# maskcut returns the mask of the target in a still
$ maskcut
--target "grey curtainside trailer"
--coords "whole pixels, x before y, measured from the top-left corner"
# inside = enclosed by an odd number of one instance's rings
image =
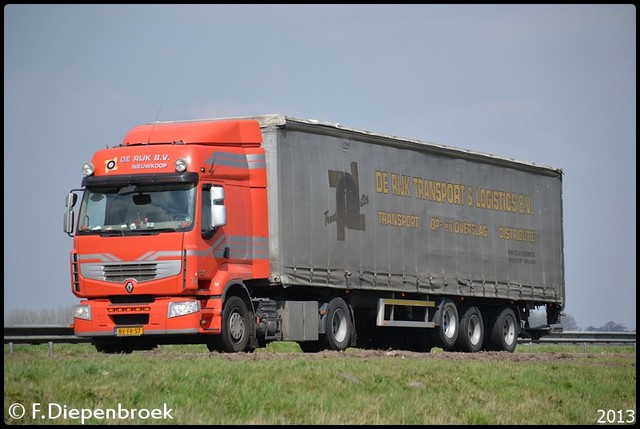
[[[233,352],[252,351],[274,341],[296,341],[304,352],[343,351],[349,347],[427,351],[439,346],[446,351],[476,352],[482,350],[514,351],[520,338],[535,338],[560,331],[565,301],[561,169],[323,122],[278,115],[261,116],[161,122],[135,126],[126,135],[121,145],[98,150],[83,167],[83,188],[70,191],[65,200],[64,232],[75,240],[70,255],[71,289],[82,300],[74,310],[74,333],[91,339],[98,352],[115,353],[151,349],[161,344],[201,343],[213,351]],[[542,308],[546,313],[545,324],[530,326],[531,313]]]
[[[558,328],[565,303],[562,201],[562,169],[415,140],[344,127],[336,124],[276,115],[254,116],[260,123],[267,166],[271,283],[294,289],[340,289],[348,293],[360,339],[380,343],[379,327],[435,328],[431,344],[450,349],[461,348],[447,337],[446,325],[455,322],[455,329],[473,330],[468,319],[478,314],[489,342],[494,324],[503,322],[504,309],[515,315],[515,326],[507,326],[511,336],[538,337]],[[540,327],[528,326],[529,312],[541,306],[546,308],[548,324]],[[493,348],[514,349],[515,340],[504,344],[502,338]],[[465,320],[465,312],[473,306],[472,314]]]

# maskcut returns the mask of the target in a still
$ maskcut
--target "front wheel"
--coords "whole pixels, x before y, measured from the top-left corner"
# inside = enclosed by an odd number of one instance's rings
[[[233,353],[245,351],[248,347],[250,334],[249,330],[250,324],[249,312],[245,303],[239,296],[231,296],[225,303],[223,311],[222,330],[220,340],[223,351]]]

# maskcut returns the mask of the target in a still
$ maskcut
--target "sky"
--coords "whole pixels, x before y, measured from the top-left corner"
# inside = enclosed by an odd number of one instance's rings
[[[609,322],[636,328],[636,8],[631,4],[605,5],[246,5],[84,5],[10,4],[4,6],[4,311],[65,308],[80,301],[71,293],[69,261],[72,240],[63,230],[64,201],[69,190],[81,188],[81,166],[99,149],[120,144],[128,129],[148,122],[278,113],[481,152],[562,169],[566,311],[580,328],[599,327]]]

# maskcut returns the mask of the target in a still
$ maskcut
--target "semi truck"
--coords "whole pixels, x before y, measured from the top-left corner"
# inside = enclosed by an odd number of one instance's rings
[[[348,348],[395,349],[429,352],[434,348],[471,353],[486,350],[514,352],[519,338],[537,338],[560,331],[565,299],[561,169],[458,148],[320,121],[275,114],[254,116],[154,122],[132,127],[121,144],[96,151],[91,160],[83,165],[82,187],[70,190],[65,201],[64,231],[74,240],[70,256],[71,292],[81,300],[74,310],[74,335],[88,338],[100,353],[123,353],[152,349],[163,344],[203,344],[212,352],[251,352],[274,341],[295,341],[303,352],[343,351]],[[547,313],[544,325],[530,326],[529,317],[538,310]]]

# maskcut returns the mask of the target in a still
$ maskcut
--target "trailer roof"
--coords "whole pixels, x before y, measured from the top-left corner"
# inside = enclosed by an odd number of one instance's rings
[[[307,131],[311,130],[317,133],[338,136],[350,135],[349,137],[373,143],[427,151],[445,155],[453,155],[512,167],[519,166],[523,168],[546,172],[546,174],[559,175],[564,174],[561,168],[508,158],[492,154],[479,152],[466,149],[376,132],[361,129],[346,127],[340,124],[312,119],[305,119],[279,114],[266,114],[262,115],[229,117],[201,119],[181,121],[155,122],[159,123],[188,122],[238,120],[254,119],[258,121],[262,129],[271,127],[303,130]]]

